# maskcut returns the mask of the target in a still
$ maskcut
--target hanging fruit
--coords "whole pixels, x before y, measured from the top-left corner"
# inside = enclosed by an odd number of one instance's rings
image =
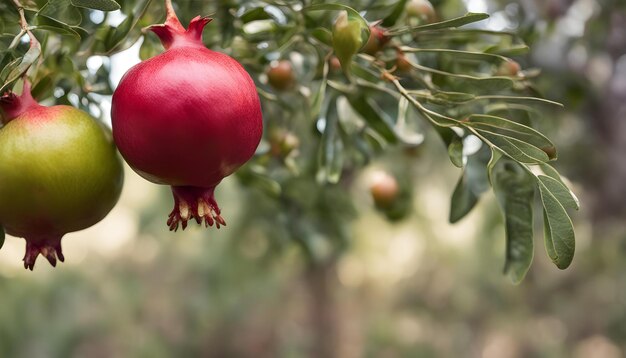
[[[241,65],[234,59],[224,54],[207,49],[201,40],[203,28],[211,19],[199,16],[191,20],[187,30],[182,26],[172,8],[171,1],[166,1],[167,17],[164,24],[149,27],[158,36],[165,48],[165,52],[140,63],[129,70],[122,79],[113,96],[112,107],[113,137],[122,155],[134,170],[149,181],[171,186],[175,204],[167,222],[170,229],[176,231],[180,224],[184,230],[189,220],[216,226],[226,225],[214,196],[214,190],[223,178],[231,174],[252,157],[261,139],[263,127],[260,103],[254,82]]]

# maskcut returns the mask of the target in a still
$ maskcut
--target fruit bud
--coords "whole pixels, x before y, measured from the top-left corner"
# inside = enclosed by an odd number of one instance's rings
[[[372,56],[376,55],[377,52],[381,51],[390,39],[389,37],[384,34],[384,30],[378,26],[370,26],[370,35],[367,42],[363,48],[362,48],[361,52],[368,54]]]
[[[332,30],[333,37],[332,41],[334,50],[336,55],[339,60],[344,71],[349,72],[350,65],[352,57],[356,54],[363,45],[363,41],[361,36],[362,24],[358,20],[349,18],[347,11],[342,11],[336,21]]]

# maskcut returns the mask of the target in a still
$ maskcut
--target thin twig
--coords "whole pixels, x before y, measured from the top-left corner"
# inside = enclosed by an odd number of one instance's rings
[[[22,31],[27,33],[29,37],[30,41],[30,47],[39,46],[39,42],[38,41],[32,32],[30,31],[29,26],[26,20],[24,12],[24,8],[20,1],[21,0],[13,0],[13,2],[17,9],[20,17],[19,22]]]

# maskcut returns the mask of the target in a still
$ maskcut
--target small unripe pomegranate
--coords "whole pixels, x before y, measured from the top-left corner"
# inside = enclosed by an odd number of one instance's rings
[[[521,66],[516,61],[512,60],[509,59],[509,60],[502,62],[498,68],[496,72],[496,75],[501,76],[517,76],[521,70]]]
[[[405,54],[399,51],[397,53],[395,67],[396,65],[397,70],[402,73],[410,73],[413,67],[407,58]]]
[[[166,51],[133,67],[125,74],[113,95],[112,104],[112,119],[114,139],[123,157],[136,172],[153,183],[171,185],[175,204],[167,222],[170,230],[177,230],[180,224],[184,230],[190,218],[209,227],[215,224],[217,228],[226,224],[214,196],[214,190],[221,180],[235,171],[252,157],[261,139],[263,127],[260,103],[254,82],[250,76],[236,60],[224,54],[207,49],[201,39],[203,28],[211,19],[199,16],[191,20],[187,30],[182,26],[175,14],[170,1],[166,0],[167,18],[164,24],[149,27],[159,37]]]
[[[431,23],[436,21],[436,13],[434,8],[430,1],[426,0],[411,0],[406,3],[405,10],[408,17],[417,19],[421,22],[427,23]]]
[[[361,33],[363,29],[360,21],[349,17],[347,11],[342,11],[335,22],[332,32],[332,41],[333,49],[340,62],[342,68],[345,72],[349,72],[352,58],[359,50],[363,46],[363,41],[361,37]]]
[[[279,91],[284,91],[289,89],[293,87],[295,83],[295,78],[293,69],[290,61],[286,60],[281,60],[272,62],[267,72],[268,83],[274,88]]]
[[[390,208],[397,199],[400,191],[399,185],[395,177],[384,171],[378,171],[372,176],[372,180],[370,188],[370,191],[376,207],[383,209]]]
[[[330,65],[330,70],[333,71],[337,71],[341,70],[341,64],[339,60],[336,56],[332,56],[329,61]]]
[[[275,130],[270,136],[270,151],[274,156],[279,157],[285,157],[295,150],[300,147],[300,141],[298,137],[293,133],[289,131],[283,130]]]
[[[57,260],[64,261],[61,245],[61,240],[64,234],[84,229],[102,220],[115,205],[121,192],[123,181],[123,168],[107,129],[86,113],[70,106],[61,105],[49,107],[41,106],[31,97],[29,84],[25,83],[23,92],[19,97],[13,93],[6,94],[0,98],[0,107],[4,112],[3,126],[0,130],[0,225],[11,235],[24,238],[26,242],[26,253],[24,259],[24,267],[32,270],[40,253],[55,267]]]
[[[384,48],[384,46],[390,41],[390,37],[386,36],[383,29],[378,26],[370,26],[370,35],[367,42],[361,51],[372,56],[376,55],[380,51]]]

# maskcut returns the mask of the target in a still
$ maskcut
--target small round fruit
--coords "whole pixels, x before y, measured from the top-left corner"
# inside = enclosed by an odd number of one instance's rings
[[[376,55],[380,51],[381,51],[391,38],[385,35],[384,30],[378,26],[370,26],[370,35],[366,44],[361,50],[361,52],[368,54],[372,56]]]
[[[397,199],[399,194],[399,185],[395,177],[384,171],[380,171],[375,173],[372,178],[372,182],[370,187],[370,191],[376,207],[383,209],[391,207]]]
[[[520,64],[515,61],[510,59],[506,61],[501,63],[496,72],[496,75],[501,76],[517,76],[521,70]]]
[[[339,60],[336,56],[332,56],[329,61],[330,65],[330,70],[334,72],[337,72],[341,70],[341,64]]]
[[[277,157],[286,157],[293,151],[297,149],[300,145],[300,141],[298,137],[293,133],[289,131],[279,129],[272,132],[269,137],[270,145],[270,150],[271,154]]]
[[[61,240],[64,234],[84,229],[102,220],[115,205],[121,192],[123,181],[123,168],[112,142],[111,133],[86,113],[70,106],[61,105],[49,107],[40,106],[31,96],[29,85],[25,84],[23,94],[19,97],[12,93],[0,97],[0,106],[5,114],[4,126],[0,131],[0,224],[8,234],[24,238],[26,242],[26,254],[23,260],[25,268],[33,269],[37,257],[41,253],[55,267],[57,259],[64,261],[61,245]]]
[[[295,78],[293,69],[290,61],[287,60],[273,61],[267,72],[268,83],[275,89],[280,91],[284,91],[292,88],[295,83]]]
[[[407,58],[405,54],[398,52],[397,54],[395,66],[400,73],[410,73],[413,68],[413,67]]]
[[[405,9],[406,13],[409,18],[416,18],[421,22],[430,23],[435,22],[436,18],[436,13],[434,8],[430,1],[426,0],[411,0],[406,4]]]

